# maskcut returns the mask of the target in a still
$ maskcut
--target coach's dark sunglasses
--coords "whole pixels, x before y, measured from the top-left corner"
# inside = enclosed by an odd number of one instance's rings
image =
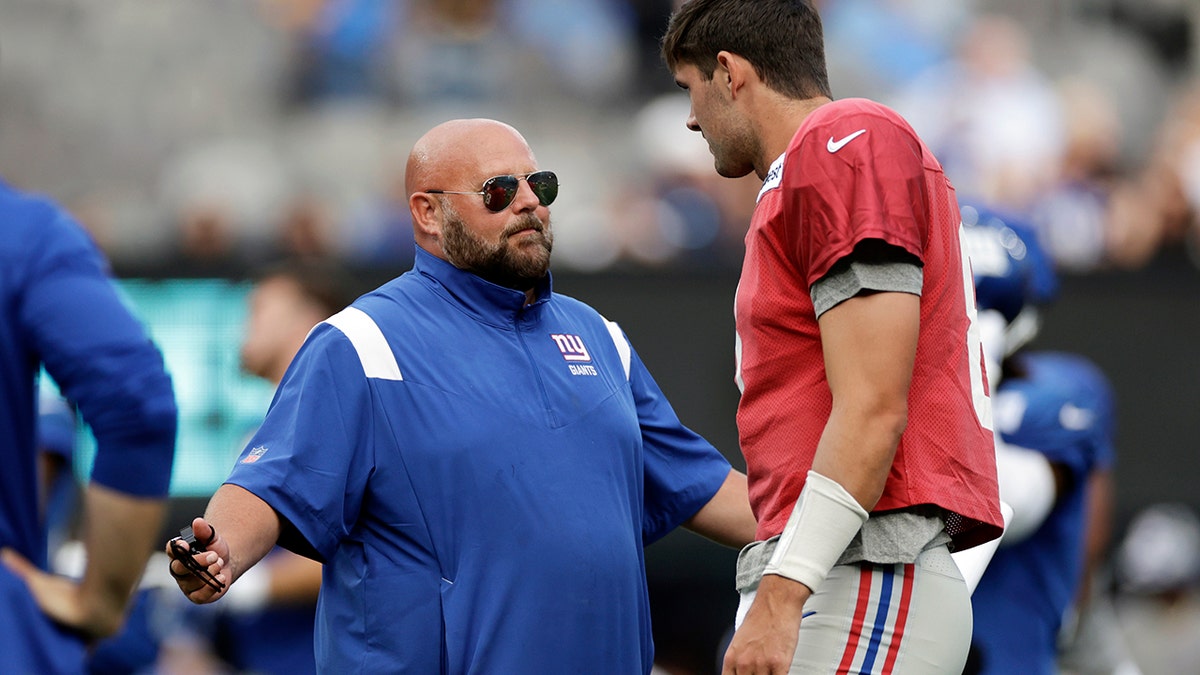
[[[520,175],[503,175],[491,177],[484,182],[480,191],[424,190],[427,194],[467,194],[482,195],[485,207],[494,212],[500,212],[509,206],[518,192],[520,180],[525,179],[541,204],[548,207],[555,199],[558,192],[559,184],[556,174],[551,171],[539,171]]]

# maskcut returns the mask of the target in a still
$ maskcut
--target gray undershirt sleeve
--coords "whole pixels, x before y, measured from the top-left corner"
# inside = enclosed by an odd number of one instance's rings
[[[911,255],[901,249],[894,249],[900,253],[895,260],[879,260],[877,255],[870,256],[872,260],[860,260],[857,247],[855,252],[838,261],[828,273],[811,286],[810,292],[817,317],[842,302],[863,292],[903,292],[921,296],[923,283],[923,269]]]

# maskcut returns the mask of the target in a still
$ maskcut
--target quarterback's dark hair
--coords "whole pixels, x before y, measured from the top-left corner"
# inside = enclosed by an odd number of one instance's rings
[[[672,72],[681,64],[695,65],[704,77],[710,79],[717,65],[716,55],[721,51],[728,51],[746,59],[769,87],[789,97],[803,99],[821,96],[832,97],[828,82],[821,21],[816,10],[808,0],[691,0],[680,7],[671,17],[661,43],[661,55]]]

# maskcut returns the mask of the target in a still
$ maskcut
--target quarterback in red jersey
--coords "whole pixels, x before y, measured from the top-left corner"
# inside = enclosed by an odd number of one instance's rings
[[[970,267],[959,238],[961,220],[953,189],[935,158],[903,118],[883,105],[860,99],[832,100],[827,80],[819,16],[806,0],[692,0],[673,14],[663,41],[663,57],[693,105],[686,126],[707,138],[719,175],[738,178],[754,171],[764,182],[746,239],[746,254],[736,300],[739,402],[738,425],[760,540],[743,550],[738,563],[739,626],[723,662],[726,673],[842,672],[961,673],[971,637],[970,591],[949,555],[994,539],[1002,533],[988,395],[976,317]]]

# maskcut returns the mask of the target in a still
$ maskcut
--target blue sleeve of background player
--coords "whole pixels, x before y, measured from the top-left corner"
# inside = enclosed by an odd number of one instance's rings
[[[121,300],[107,272],[106,262],[85,231],[63,212],[43,202],[25,212],[44,221],[42,226],[28,230],[33,236],[42,238],[28,267],[30,271],[17,316],[33,348],[66,397],[77,405],[80,415],[91,427],[97,446],[92,481],[133,496],[158,497],[167,494],[175,447],[177,413],[172,386],[160,353],[139,322]]]
[[[1045,356],[1066,371],[1062,376],[1076,383],[1076,394],[1079,406],[1092,412],[1094,417],[1088,428],[1088,439],[1094,455],[1093,460],[1097,468],[1108,469],[1115,463],[1115,441],[1116,409],[1115,396],[1110,382],[1098,366],[1080,355],[1060,353],[1052,353]]]
[[[706,440],[683,425],[635,351],[631,356],[630,383],[642,432],[644,452],[644,492],[643,541],[646,546],[661,538],[697,513],[718,491],[731,469],[729,462]]]
[[[1052,462],[1068,466],[1081,475],[1095,468],[1111,466],[1114,456],[1112,437],[1114,407],[1111,392],[1104,377],[1090,363],[1068,355],[1045,353],[1026,354],[1022,362],[1029,372],[1026,377],[1001,385],[999,396],[1006,397],[1016,395],[1023,397],[1024,413],[1017,428],[1002,435],[1007,442],[1041,452]]]

